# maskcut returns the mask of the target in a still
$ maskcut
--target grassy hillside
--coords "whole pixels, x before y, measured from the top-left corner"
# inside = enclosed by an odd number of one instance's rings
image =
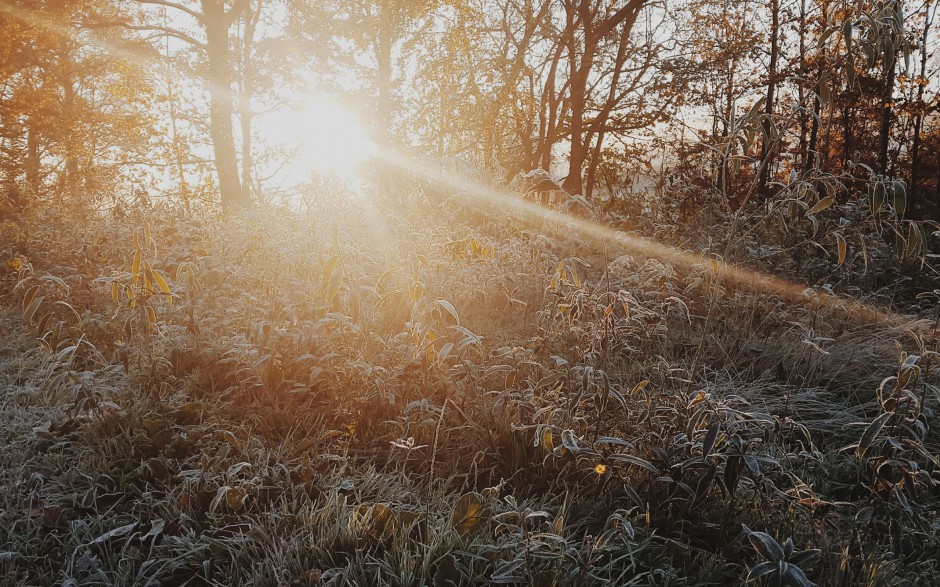
[[[806,291],[798,279],[768,281],[699,256],[602,231],[588,234],[589,222],[537,216],[526,222],[494,210],[456,221],[449,209],[420,208],[405,219],[367,206],[335,206],[307,218],[270,210],[224,219],[157,209],[85,218],[49,210],[26,210],[3,220],[0,243],[0,585],[622,585],[763,584],[878,585],[927,584],[936,580],[940,547],[935,314],[918,319],[863,288],[842,296]]]

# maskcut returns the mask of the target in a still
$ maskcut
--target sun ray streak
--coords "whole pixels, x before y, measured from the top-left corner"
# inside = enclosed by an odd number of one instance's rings
[[[397,154],[392,149],[381,149],[376,156],[395,167],[420,176],[427,180],[451,189],[465,197],[488,203],[524,218],[566,228],[592,244],[630,252],[641,256],[663,260],[685,269],[702,268],[712,271],[718,280],[732,286],[750,288],[782,299],[796,305],[823,307],[847,316],[858,322],[880,323],[891,326],[899,326],[907,320],[903,317],[862,302],[841,298],[826,291],[738,266],[718,258],[685,251],[643,237],[625,233],[594,221],[565,214],[523,199],[509,191],[493,188],[465,175],[444,172],[425,163],[418,162]]]

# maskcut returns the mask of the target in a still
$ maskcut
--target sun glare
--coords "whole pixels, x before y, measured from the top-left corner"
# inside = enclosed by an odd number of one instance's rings
[[[301,109],[294,112],[291,131],[297,135],[299,163],[312,173],[331,173],[346,179],[353,177],[359,172],[362,165],[375,156],[378,147],[371,139],[359,118],[352,112],[327,97],[316,95],[308,97]]]

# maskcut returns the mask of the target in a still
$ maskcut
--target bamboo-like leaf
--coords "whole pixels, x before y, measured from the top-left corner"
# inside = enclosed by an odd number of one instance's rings
[[[897,484],[893,488],[893,492],[898,502],[902,507],[909,515],[913,515],[913,511],[907,498]]]
[[[52,275],[45,275],[40,279],[43,281],[55,284],[64,292],[67,294],[71,291],[69,287],[62,278]]]
[[[325,292],[327,302],[332,303],[337,297],[341,289],[344,277],[345,277],[345,272],[344,267],[340,266],[333,271],[327,284]]]
[[[608,445],[614,445],[618,446],[631,447],[632,445],[631,443],[621,438],[605,436],[601,436],[594,442],[595,446],[607,444]]]
[[[414,281],[411,286],[409,292],[410,297],[412,301],[416,303],[424,294],[424,288],[423,284],[417,281]]]
[[[917,225],[912,223],[909,227],[909,231],[905,253],[905,257],[910,258],[914,257],[921,249],[921,235]]]
[[[148,268],[151,274],[152,279],[157,285],[160,291],[168,295],[171,295],[171,291],[167,283],[161,274],[156,270],[149,266],[148,263]]]
[[[878,434],[892,415],[890,412],[885,412],[869,424],[862,436],[856,451],[857,457],[862,459]]]
[[[27,309],[40,291],[41,287],[40,285],[34,285],[28,289],[24,297],[22,305],[23,313],[25,314]]]
[[[703,440],[702,448],[703,458],[707,458],[714,446],[717,439],[718,433],[720,430],[720,421],[715,421],[710,426]]]
[[[450,328],[459,332],[464,335],[467,339],[471,339],[471,342],[478,343],[483,339],[466,328],[458,325],[451,325]]]
[[[118,282],[114,281],[112,284],[112,298],[115,304],[119,303],[120,299],[120,288]]]
[[[59,362],[65,362],[66,357],[72,358],[70,357],[77,351],[78,345],[71,345],[59,351],[56,357]]]
[[[834,196],[826,196],[814,205],[807,213],[807,215],[813,215],[826,209],[830,207],[835,201]]]
[[[520,572],[526,565],[526,559],[520,558],[502,564],[491,576],[491,582],[494,584],[513,584],[525,581],[525,571]]]
[[[794,565],[802,565],[816,558],[821,552],[819,549],[808,549],[796,553],[788,560]]]
[[[838,31],[838,27],[830,27],[821,33],[817,42],[817,48],[822,49],[831,35]]]
[[[454,344],[449,342],[444,344],[438,354],[438,362],[442,363],[452,351],[454,347]]]
[[[37,327],[37,331],[40,332],[43,337],[48,334],[47,328],[49,321],[55,316],[51,313],[47,313],[41,318]]]
[[[138,248],[135,254],[132,265],[132,283],[135,288],[138,284],[138,281],[140,274],[142,254],[141,250]]]
[[[779,566],[776,562],[762,562],[751,569],[747,577],[746,581],[749,582],[753,581],[763,576],[777,571]]]
[[[648,461],[637,456],[619,453],[609,455],[609,460],[614,461],[621,461],[647,470],[654,474],[659,474],[659,469],[654,465]]]
[[[905,215],[906,210],[907,194],[906,184],[902,181],[897,180],[892,183],[892,204],[898,217],[901,218]]]
[[[846,257],[847,250],[847,246],[845,238],[840,234],[836,233],[835,236],[836,240],[837,240],[838,254],[837,264],[841,266],[844,262]]]
[[[846,55],[846,80],[849,87],[855,86],[856,75],[855,66],[854,55],[850,50]]]
[[[887,67],[891,67],[896,61],[897,56],[895,43],[892,34],[887,34],[884,39],[884,52],[885,60],[888,64]]]
[[[322,283],[328,283],[335,267],[339,259],[337,255],[332,256],[324,263],[322,271]]]
[[[115,528],[95,538],[90,544],[101,544],[111,539],[123,536],[129,533],[136,528],[138,522],[132,522],[132,523]]]
[[[870,207],[873,215],[877,215],[884,205],[886,198],[886,187],[883,181],[878,180],[875,184],[873,189],[870,203]]]
[[[759,114],[763,108],[764,101],[766,100],[763,96],[754,103],[745,118],[753,118]]]
[[[819,84],[819,92],[820,104],[824,106],[828,105],[831,100],[831,93],[829,83],[827,77],[824,76],[820,79]]]
[[[36,312],[41,304],[45,298],[45,296],[39,296],[32,299],[31,303],[26,308],[24,312],[24,319],[25,323],[31,325]]]
[[[457,311],[453,305],[446,300],[440,299],[435,302],[445,309],[453,318],[456,323],[459,323],[459,317]]]
[[[816,587],[816,584],[809,580],[802,569],[793,564],[786,564],[781,575],[788,582],[786,583],[798,587]]]
[[[216,495],[212,500],[209,505],[209,513],[215,513],[219,506],[225,498],[225,495],[230,488],[229,486],[221,486],[217,491]]]
[[[784,557],[784,553],[783,549],[775,539],[765,532],[753,531],[744,526],[744,528],[748,535],[748,537],[754,548],[769,560],[777,562],[782,561]]]

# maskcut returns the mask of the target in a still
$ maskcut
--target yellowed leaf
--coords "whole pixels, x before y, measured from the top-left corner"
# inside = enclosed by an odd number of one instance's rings
[[[463,494],[455,506],[452,517],[452,526],[460,535],[465,536],[469,534],[478,528],[483,520],[486,514],[484,506],[485,502],[483,496],[474,492]]]
[[[137,286],[140,273],[142,253],[140,249],[138,249],[135,254],[134,259],[132,265],[132,283],[135,288]]]
[[[171,291],[167,283],[161,274],[156,270],[149,266],[149,264],[147,265],[154,283],[155,283],[161,292],[168,295],[170,300],[172,300]]]
[[[846,257],[847,249],[847,245],[845,239],[842,235],[837,233],[835,236],[837,241],[838,251],[838,259],[837,263],[841,266],[844,262]]]
[[[550,452],[554,452],[553,435],[551,429],[546,427],[542,434],[542,442],[544,447]]]
[[[812,215],[822,211],[832,206],[836,199],[832,196],[827,196],[815,204],[807,213],[808,215]]]
[[[229,487],[225,493],[225,499],[226,503],[232,510],[237,511],[241,510],[247,495],[246,491],[240,487]]]

